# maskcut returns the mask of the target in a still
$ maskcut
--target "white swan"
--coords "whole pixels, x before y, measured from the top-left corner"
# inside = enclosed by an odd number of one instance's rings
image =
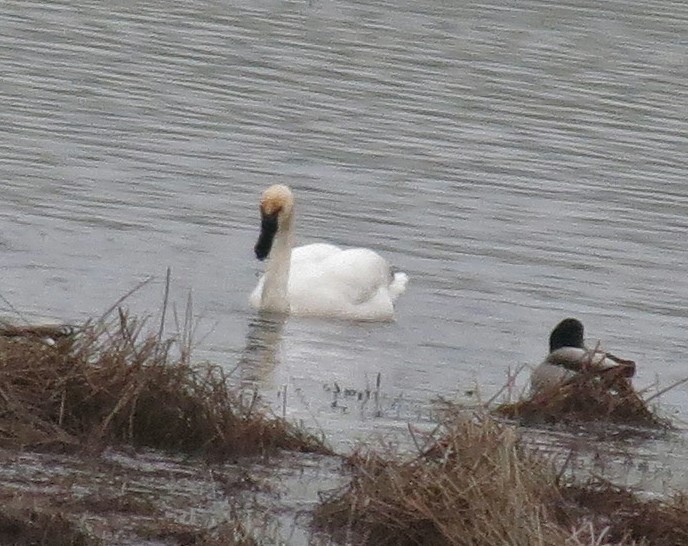
[[[394,302],[405,289],[408,278],[406,274],[401,272],[392,273],[388,264],[380,255],[367,248],[342,249],[330,244],[311,244],[293,248],[294,201],[292,191],[286,185],[273,185],[263,193],[260,205],[261,217],[261,232],[255,247],[256,257],[260,260],[268,259],[266,269],[249,298],[250,304],[257,309],[273,312],[301,315],[336,317],[359,320],[388,321],[394,318]]]
[[[534,369],[531,375],[531,394],[546,390],[566,382],[582,370],[593,370],[601,372],[616,367],[622,367],[624,376],[631,377],[635,374],[635,363],[629,360],[620,359],[611,354],[598,349],[587,349],[584,344],[584,326],[578,319],[568,318],[561,321],[551,332],[549,342],[550,352],[544,361]]]

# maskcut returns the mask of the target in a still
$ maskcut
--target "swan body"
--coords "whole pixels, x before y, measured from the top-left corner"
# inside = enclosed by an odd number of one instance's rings
[[[255,248],[256,256],[260,259],[268,259],[266,270],[248,300],[255,309],[306,316],[324,316],[363,320],[387,321],[394,319],[394,302],[405,289],[408,278],[406,274],[400,272],[392,273],[389,265],[378,253],[366,248],[342,249],[334,245],[322,243],[311,244],[292,248],[293,234],[293,197],[290,189],[282,184],[266,189],[261,201],[261,233]]]
[[[594,350],[586,348],[583,341],[584,328],[581,322],[576,319],[568,318],[560,322],[552,331],[550,337],[550,351],[545,360],[531,372],[531,393],[535,393],[550,389],[562,384],[571,379],[582,370],[597,370],[602,372],[611,368],[623,366],[625,375],[632,376],[635,371],[635,365],[630,361],[623,360],[598,349]]]

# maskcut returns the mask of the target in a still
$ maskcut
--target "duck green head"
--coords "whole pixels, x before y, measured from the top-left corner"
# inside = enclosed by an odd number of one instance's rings
[[[549,347],[550,353],[563,347],[571,347],[584,348],[584,328],[582,323],[578,320],[574,318],[566,318],[559,323],[551,332],[549,340]]]

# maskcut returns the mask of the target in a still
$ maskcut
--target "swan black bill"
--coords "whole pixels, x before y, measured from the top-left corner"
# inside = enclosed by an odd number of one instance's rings
[[[261,221],[261,229],[259,237],[254,249],[257,259],[262,261],[268,257],[273,243],[274,238],[278,228],[278,223],[277,214],[271,215],[267,215],[263,214]]]

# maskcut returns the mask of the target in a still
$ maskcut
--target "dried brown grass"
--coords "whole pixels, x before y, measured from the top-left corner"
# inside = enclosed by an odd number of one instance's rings
[[[665,500],[654,499],[642,500],[635,494],[628,490],[603,481],[598,480],[583,484],[569,484],[561,489],[566,508],[561,510],[559,516],[561,523],[565,525],[582,519],[592,522],[595,527],[606,529],[606,538],[612,542],[630,542],[652,546],[682,546],[688,544],[688,498],[682,493]]]
[[[515,546],[562,545],[566,535],[559,526],[551,523],[548,513],[548,505],[556,501],[558,496],[548,464],[540,458],[525,455],[514,430],[487,419],[478,421],[462,420],[452,423],[444,436],[421,455],[407,460],[395,456],[372,453],[355,455],[349,460],[353,474],[351,483],[325,500],[317,509],[315,521],[317,526],[337,533],[341,538],[347,535],[369,545],[486,545],[507,544]]]
[[[656,429],[667,429],[671,427],[669,422],[655,413],[643,398],[633,387],[629,379],[623,375],[623,369],[616,373],[611,372],[603,374],[593,371],[580,373],[564,384],[536,393],[530,397],[511,403],[502,404],[495,408],[494,414],[518,420],[523,424],[564,424],[598,422]]]
[[[205,456],[220,460],[242,455],[265,454],[280,449],[314,452],[327,452],[320,440],[283,420],[274,418],[261,409],[255,395],[247,399],[229,386],[225,372],[219,366],[191,364],[188,344],[162,338],[161,332],[147,334],[146,321],[133,318],[120,308],[107,319],[89,322],[51,344],[36,336],[0,337],[0,447],[35,449],[99,449],[107,445],[126,444]]]
[[[5,508],[0,511],[0,544],[16,546],[98,546],[104,543],[103,540],[81,529],[68,514],[53,510],[39,510],[28,508]],[[236,515],[232,514],[233,519],[218,524],[210,528],[200,528],[189,525],[167,521],[163,518],[135,525],[133,530],[138,540],[160,542],[189,546],[256,546],[260,544]]]
[[[316,511],[314,523],[318,529],[331,532],[338,540],[353,544],[374,545],[493,546],[499,544],[514,546],[576,546],[623,545],[674,546],[688,543],[688,505],[684,498],[667,502],[643,501],[628,491],[599,488],[595,484],[575,485],[562,477],[562,471],[534,451],[524,447],[515,429],[484,416],[475,419],[446,422],[443,436],[414,457],[375,453],[357,454],[349,459],[352,475],[351,483],[325,497]]]
[[[197,529],[181,524],[170,524],[162,525],[158,524],[142,525],[138,526],[137,531],[138,536],[146,540],[164,541],[185,546],[259,546],[260,542],[252,535],[240,521],[236,520],[222,523],[210,529]]]
[[[95,546],[103,543],[99,540],[90,536],[80,530],[64,516],[58,513],[49,513],[26,509],[21,510],[4,508],[0,513],[0,544],[4,544],[16,546]]]

